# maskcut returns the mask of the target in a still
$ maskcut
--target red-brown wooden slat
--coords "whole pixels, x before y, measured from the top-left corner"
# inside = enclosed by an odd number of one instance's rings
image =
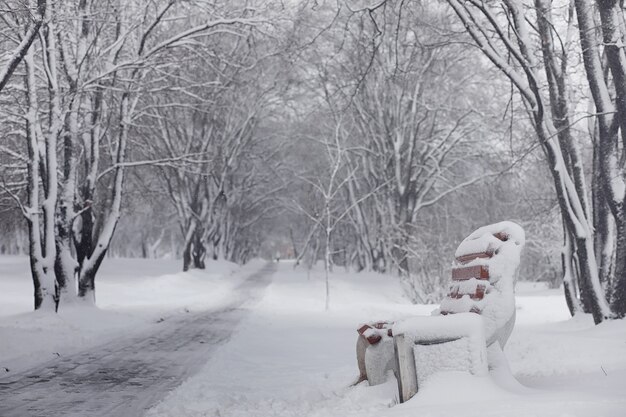
[[[459,292],[458,288],[452,289],[448,295],[449,298],[454,299],[460,299],[465,295],[469,295],[472,300],[483,300],[485,293],[485,289],[486,289],[484,285],[478,285],[476,288],[474,293],[465,293]]]
[[[362,335],[367,329],[371,328],[372,327],[366,324],[357,329],[357,332]]]
[[[368,329],[387,330],[387,334],[389,337],[393,337],[391,326],[394,324],[391,322],[375,322],[377,323],[365,324],[357,329],[357,332],[361,335],[367,340],[369,344],[373,345],[378,343],[382,338],[381,334],[377,332],[367,337],[366,338],[364,334]]]
[[[452,269],[452,280],[458,281],[463,280],[467,280],[473,278],[484,280],[489,279],[489,273],[487,265],[475,265],[473,266],[458,267]]]
[[[475,299],[480,300],[482,300],[484,297],[486,289],[486,287],[482,285],[478,285],[476,289],[475,295]]]
[[[470,312],[477,314],[481,314],[482,311],[478,308],[479,307],[474,306],[470,309]],[[455,314],[455,312],[451,311],[442,310],[441,312],[440,310],[440,314],[443,315]]]
[[[494,233],[493,236],[502,241],[506,241],[509,239],[509,235],[504,232],[496,232],[498,233]]]
[[[480,293],[477,289],[476,293],[472,294],[463,294],[456,292],[458,293],[452,293],[448,295],[448,298],[455,299],[460,299],[464,296],[467,295],[473,300],[482,300],[484,297],[484,292]]]
[[[487,259],[492,257],[494,253],[493,251],[489,250],[488,251],[468,254],[457,257],[456,260],[461,264],[466,264],[475,259],[482,258]]]

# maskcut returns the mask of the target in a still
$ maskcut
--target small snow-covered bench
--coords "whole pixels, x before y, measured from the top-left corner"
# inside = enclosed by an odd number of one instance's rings
[[[361,373],[359,381],[367,379],[372,386],[384,382],[388,372],[393,371],[397,377],[401,402],[408,401],[431,374],[444,371],[466,371],[476,375],[484,374],[503,363],[502,350],[513,328],[515,317],[514,287],[521,253],[525,240],[524,230],[513,222],[502,222],[480,228],[465,238],[456,251],[449,293],[432,316],[410,318],[394,324],[386,323],[379,328],[375,326],[361,327],[357,350],[357,356]]]

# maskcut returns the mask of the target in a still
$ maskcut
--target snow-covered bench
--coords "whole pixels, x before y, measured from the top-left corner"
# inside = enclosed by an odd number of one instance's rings
[[[432,316],[415,317],[393,324],[386,323],[384,327],[390,329],[362,328],[357,345],[357,356],[361,373],[360,381],[367,378],[371,386],[384,382],[387,373],[392,370],[397,377],[401,402],[406,401],[416,394],[419,386],[432,374],[444,371],[466,371],[476,375],[484,374],[504,364],[502,350],[513,328],[515,320],[515,307],[514,288],[521,253],[525,240],[524,230],[513,222],[502,222],[480,228],[468,236],[459,246],[455,254],[455,263],[449,292]]]

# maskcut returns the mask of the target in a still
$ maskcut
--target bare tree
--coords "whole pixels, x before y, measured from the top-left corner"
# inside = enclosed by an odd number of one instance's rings
[[[30,46],[24,58],[26,73],[24,83],[27,97],[23,114],[29,146],[23,162],[28,165],[28,201],[23,211],[30,228],[31,249],[30,254],[36,291],[36,309],[49,298],[56,307],[61,298],[72,299],[74,278],[78,281],[78,297],[90,303],[95,301],[95,276],[110,246],[121,212],[125,167],[136,164],[126,159],[130,133],[137,117],[141,114],[140,99],[165,69],[174,65],[170,52],[195,42],[231,31],[231,27],[242,26],[250,27],[261,23],[263,19],[234,4],[230,7],[220,4],[210,10],[194,9],[195,5],[172,2],[137,2],[120,8],[117,3],[78,2],[48,5],[39,42]],[[169,15],[185,13],[190,18],[184,23],[170,24]],[[16,200],[21,202],[19,192],[11,192]],[[56,140],[60,138],[59,154]]]
[[[597,160],[595,167],[599,172],[599,186],[594,190],[598,195],[596,207],[601,209],[605,203],[611,212],[616,227],[614,256],[615,260],[612,285],[612,310],[619,317],[624,317],[626,313],[626,216],[624,211],[626,206],[625,180],[626,120],[626,55],[620,46],[626,34],[622,9],[619,3],[614,1],[598,1],[597,5],[601,23],[602,43],[596,30],[595,12],[591,3],[586,0],[575,0],[581,45],[587,78],[596,110],[595,120],[597,136],[596,146]],[[609,242],[606,217],[600,213],[596,218],[597,228],[601,234],[599,249],[602,253],[607,253]],[[602,265],[607,276],[609,260],[604,257]],[[606,58],[604,65],[600,53]],[[604,45],[601,51],[599,45]]]
[[[565,228],[564,279],[568,303],[573,312],[577,310],[577,296],[575,288],[575,274],[577,274],[583,308],[592,313],[596,324],[612,316],[600,280],[594,246],[594,233],[587,186],[584,176],[580,147],[572,135],[567,86],[568,82],[567,76],[569,43],[555,44],[549,5],[540,1],[535,2],[536,26],[529,24],[521,2],[509,0],[503,2],[505,13],[504,19],[497,14],[495,6],[476,1],[464,2],[450,0],[449,3],[474,41],[497,68],[507,77],[519,92],[529,115],[539,143],[543,149],[550,168]],[[532,30],[537,30],[541,43],[532,42]],[[567,17],[568,29],[574,23],[571,11]],[[536,57],[540,51],[542,62],[538,62]],[[542,83],[543,78],[547,81],[547,87]],[[544,70],[544,78],[539,70]]]
[[[279,71],[275,71],[274,57],[265,40],[242,28],[233,28],[230,33],[217,40],[198,45],[191,59],[186,60],[185,72],[178,70],[169,73],[163,84],[161,93],[146,97],[142,147],[148,160],[159,161],[158,173],[169,199],[176,210],[183,239],[183,269],[205,268],[205,257],[244,261],[250,256],[250,232],[266,213],[266,205],[276,192],[268,185],[271,181],[263,177],[266,164],[277,170],[277,161],[269,162],[274,151],[262,133],[260,128],[274,107],[275,98],[282,88],[277,83]]]

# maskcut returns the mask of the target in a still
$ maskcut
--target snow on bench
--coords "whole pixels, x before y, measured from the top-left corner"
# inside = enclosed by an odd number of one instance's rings
[[[501,222],[479,228],[462,241],[455,253],[455,264],[452,271],[452,280],[449,295],[442,300],[439,310],[433,314],[446,314],[466,312],[479,313],[484,319],[486,330],[487,346],[492,344],[497,340],[502,348],[512,331],[515,319],[515,299],[514,290],[521,253],[525,243],[525,233],[520,226],[512,222]]]
[[[520,226],[512,222],[502,222],[479,228],[462,241],[456,252],[449,292],[432,316],[411,318],[395,324],[388,323],[360,326],[357,347],[357,357],[361,374],[358,382],[367,379],[372,386],[384,382],[389,371],[393,371],[397,378],[401,402],[406,401],[416,394],[420,385],[433,373],[445,371],[465,371],[478,376],[502,364],[502,350],[513,328],[515,317],[514,287],[522,248],[525,242],[525,234]]]
[[[483,375],[487,373],[486,359],[487,355],[483,323],[479,315],[471,313],[460,313],[449,316],[428,316],[411,318],[398,323],[393,328],[397,333],[394,339],[396,362],[396,374],[401,402],[405,402],[412,397],[430,376],[438,372],[451,371],[462,371],[469,372],[474,375]]]

